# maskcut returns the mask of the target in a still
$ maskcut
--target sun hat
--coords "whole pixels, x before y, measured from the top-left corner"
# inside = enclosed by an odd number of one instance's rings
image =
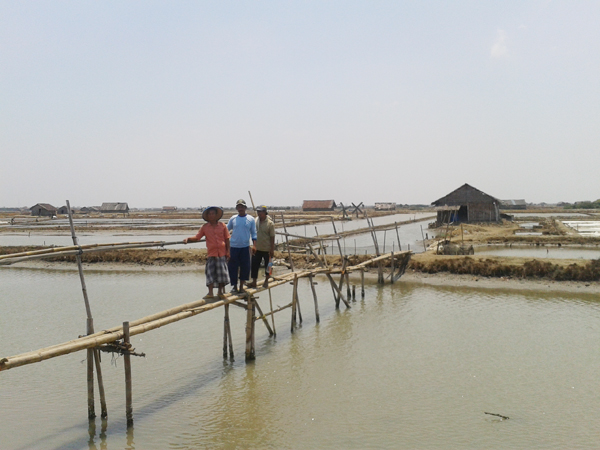
[[[246,206],[246,204],[245,200],[241,199],[239,199],[236,203],[236,208],[239,204],[240,205]]]
[[[203,211],[202,216],[203,219],[208,222],[208,211],[212,209],[216,210],[217,214],[217,221],[221,219],[223,215],[223,209],[219,207],[215,206],[209,206]]]

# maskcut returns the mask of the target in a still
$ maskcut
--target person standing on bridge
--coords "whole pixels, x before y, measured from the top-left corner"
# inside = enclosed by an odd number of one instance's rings
[[[250,255],[256,253],[256,244],[257,236],[255,219],[251,216],[246,214],[247,207],[245,200],[241,199],[236,202],[237,215],[231,217],[228,222],[227,227],[231,232],[231,255],[228,266],[231,286],[233,286],[231,293],[238,294],[244,292],[244,282],[249,279],[250,271]],[[239,270],[239,290],[237,286],[238,276]],[[250,240],[252,240],[252,249],[250,252]]]
[[[206,237],[206,243],[208,256],[205,269],[206,281],[209,291],[204,299],[208,300],[214,298],[214,285],[218,283],[218,294],[219,298],[225,298],[225,287],[229,280],[228,266],[227,263],[230,257],[230,234],[225,224],[218,221],[223,215],[223,210],[218,207],[212,206],[205,209],[202,214],[203,219],[208,222],[202,226],[196,236],[190,237],[183,240],[184,244],[191,242],[198,242],[202,237]]]
[[[258,220],[256,225],[257,233],[256,251],[252,257],[251,276],[253,280],[247,287],[256,288],[259,269],[262,260],[264,260],[265,276],[263,287],[268,287],[268,283],[269,275],[267,271],[269,261],[274,257],[275,243],[275,227],[273,222],[268,215],[267,206],[260,206],[257,208]]]

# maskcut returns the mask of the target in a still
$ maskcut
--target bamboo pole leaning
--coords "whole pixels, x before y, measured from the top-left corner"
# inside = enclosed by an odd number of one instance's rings
[[[123,243],[101,244],[93,244],[77,246],[61,247],[57,247],[36,251],[26,252],[4,255],[0,255],[0,265],[8,265],[29,260],[42,258],[52,256],[65,256],[80,255],[84,253],[108,251],[111,250],[119,250],[137,248],[162,247],[170,245],[174,245],[183,244],[183,241],[152,241],[150,242],[133,242]]]

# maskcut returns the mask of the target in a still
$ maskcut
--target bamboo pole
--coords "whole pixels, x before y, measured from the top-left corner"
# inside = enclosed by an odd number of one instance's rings
[[[271,314],[272,324],[274,336],[276,336],[276,331],[274,319],[273,305],[272,301],[271,288],[268,289],[269,294],[269,298]]]
[[[398,245],[399,247],[399,251],[402,251],[400,237],[399,239],[398,225],[395,221],[395,227],[397,238]]]
[[[298,278],[296,275],[293,282],[292,303],[291,328],[291,332],[293,333],[297,320],[297,297],[296,295],[298,282]]]
[[[96,348],[93,352],[94,356],[95,365],[97,369],[96,373],[97,375],[98,385],[101,404],[101,418],[105,420],[108,416],[106,399],[101,368],[101,364],[99,352]]]
[[[351,288],[349,280],[349,272],[346,272],[345,277],[346,286],[347,290],[347,298],[350,298],[351,294]]]
[[[95,411],[94,394],[94,370],[93,372],[94,364],[94,350],[90,348],[91,349],[87,349],[87,392],[88,414],[88,419],[91,420],[96,417]]]
[[[96,417],[95,410],[94,387],[94,371],[95,349],[88,349],[87,354],[87,386],[88,408],[88,419],[93,419]],[[76,258],[86,313],[87,318],[86,323],[86,334],[90,335],[94,333],[93,320],[86,287],[81,260],[81,256],[77,254]],[[69,200],[66,200],[67,209],[71,233],[74,246],[79,246],[77,237],[75,232]],[[106,409],[104,409],[101,414],[105,418],[107,414]],[[106,408],[106,403],[104,399],[103,403],[104,407]],[[99,382],[103,378],[99,376]],[[103,385],[100,390],[103,392]],[[99,363],[96,368],[99,369]]]
[[[84,253],[100,252],[112,250],[119,250],[137,248],[144,248],[160,246],[182,244],[184,241],[174,241],[172,242],[158,241],[152,242],[130,243],[100,244],[90,244],[90,246],[79,246],[82,248],[72,246],[67,250],[39,253],[28,255],[21,254],[1,255],[5,257],[0,260],[0,265],[8,265],[33,259],[38,259],[53,256],[67,256],[80,255]],[[54,249],[61,249],[60,246]],[[33,252],[25,252],[29,253]]]
[[[341,292],[344,282],[344,277],[346,272],[346,268],[348,261],[345,257],[342,263],[342,265],[338,287],[337,291]],[[339,307],[339,298],[336,298],[336,307]]]
[[[302,316],[301,309],[298,292],[298,288],[296,288],[295,297],[296,295],[296,306],[298,317],[299,323],[302,324],[303,320]]]
[[[313,280],[313,276],[311,273],[309,276],[309,281],[311,288],[313,296],[314,301],[315,309],[316,322],[319,323],[320,322],[320,318],[319,313],[317,296]]]
[[[248,295],[248,307],[247,311],[246,334],[246,344],[245,359],[247,362],[255,359],[254,338],[254,299],[252,295]]]
[[[341,257],[343,257],[340,241],[335,224],[333,217],[331,217],[331,220],[334,232],[337,238],[337,243],[340,256]]]
[[[290,266],[293,273],[294,271],[294,266],[292,257],[289,246],[289,241],[287,235],[287,229],[283,213],[281,213],[282,225],[283,223],[284,230],[286,234],[286,246],[288,251],[288,255],[290,260]]]
[[[228,315],[229,311],[229,305],[225,305],[224,308],[224,327],[223,348],[223,358],[227,360],[228,352],[228,338],[227,327],[229,319]]]
[[[231,361],[234,361],[234,356],[233,345],[231,329],[231,323],[229,319],[228,308],[229,310],[229,305],[227,304],[223,306],[227,309],[227,331],[228,339],[229,353],[229,357]]]
[[[124,355],[125,384],[126,388],[126,409],[127,427],[129,428],[133,426],[133,419],[132,396],[132,387],[131,366],[130,355],[128,351]],[[130,333],[129,322],[123,322],[123,339],[124,343],[128,348],[130,345]]]
[[[426,247],[425,238],[422,225],[420,226],[421,230],[422,238],[423,242],[423,246],[425,253],[426,251]]]
[[[270,335],[271,336],[275,335],[264,315],[256,299],[255,298],[254,302],[260,316],[259,316],[263,321]]]
[[[184,241],[144,241],[140,242],[129,242],[107,243],[101,243],[55,247],[10,254],[0,255],[0,260],[9,258],[25,256],[33,256],[42,254],[46,256],[56,256],[51,253],[58,253],[64,251],[69,251],[82,249],[84,251],[91,249],[104,249],[108,247],[127,245],[136,246],[140,245],[147,246],[157,246],[182,244]]]
[[[290,303],[273,311],[272,311],[265,314],[264,315],[265,318],[271,316],[272,316],[276,313],[293,306],[293,302]]]
[[[276,231],[276,234],[281,236],[304,240],[310,241],[314,241],[315,242],[321,240],[338,240],[342,238],[340,236],[332,235],[323,235],[323,238],[319,237],[310,237],[292,234],[291,233],[283,232]]]
[[[332,274],[326,273],[326,275],[328,278],[333,289],[337,291],[338,295],[338,296],[345,304],[347,308],[350,308],[350,304],[348,302],[344,297],[343,294],[336,284],[331,275]],[[339,306],[339,301],[338,304]]]
[[[361,298],[364,298],[365,296],[365,283],[364,268],[361,268]]]

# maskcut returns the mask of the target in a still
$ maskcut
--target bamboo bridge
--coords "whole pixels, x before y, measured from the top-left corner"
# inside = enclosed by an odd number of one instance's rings
[[[318,253],[312,246],[317,243],[323,248],[323,238],[309,238],[305,244],[307,252],[319,266],[311,269],[295,269],[290,253],[290,272],[269,277],[267,287],[247,288],[244,292],[214,301],[200,300],[188,303],[95,333],[81,262],[82,253],[129,248],[142,248],[180,244],[182,241],[170,242],[158,241],[105,244],[79,245],[74,230],[69,202],[67,201],[74,245],[0,256],[0,266],[51,256],[76,255],[87,316],[87,334],[66,342],[9,357],[0,357],[0,372],[83,350],[87,352],[88,419],[96,418],[94,400],[94,372],[97,377],[102,419],[108,416],[105,398],[99,351],[117,353],[124,356],[126,395],[126,413],[128,426],[133,426],[131,356],[145,356],[134,351],[129,337],[140,334],[222,307],[224,312],[223,358],[234,358],[229,312],[230,305],[246,309],[245,338],[245,360],[250,361],[255,360],[255,323],[261,320],[272,337],[276,333],[274,315],[287,309],[291,309],[291,333],[302,320],[301,306],[298,297],[298,280],[307,277],[312,290],[316,319],[319,323],[319,310],[314,278],[323,274],[330,284],[337,309],[342,302],[348,309],[356,295],[356,285],[350,285],[349,274],[359,272],[361,279],[361,297],[365,295],[364,286],[365,272],[370,265],[378,268],[378,282],[383,284],[387,278],[392,284],[403,275],[411,256],[410,250],[380,254],[374,227],[370,222],[376,255],[358,264],[350,265],[348,257],[343,257],[342,267],[330,267],[324,255]],[[288,304],[273,311],[272,288],[289,283],[293,285],[292,297]],[[265,311],[259,304],[257,294],[268,290],[269,300],[269,309]],[[392,268],[386,278],[384,272],[384,263]],[[339,236],[327,236],[324,238],[339,240]],[[292,237],[285,230],[285,238]]]

